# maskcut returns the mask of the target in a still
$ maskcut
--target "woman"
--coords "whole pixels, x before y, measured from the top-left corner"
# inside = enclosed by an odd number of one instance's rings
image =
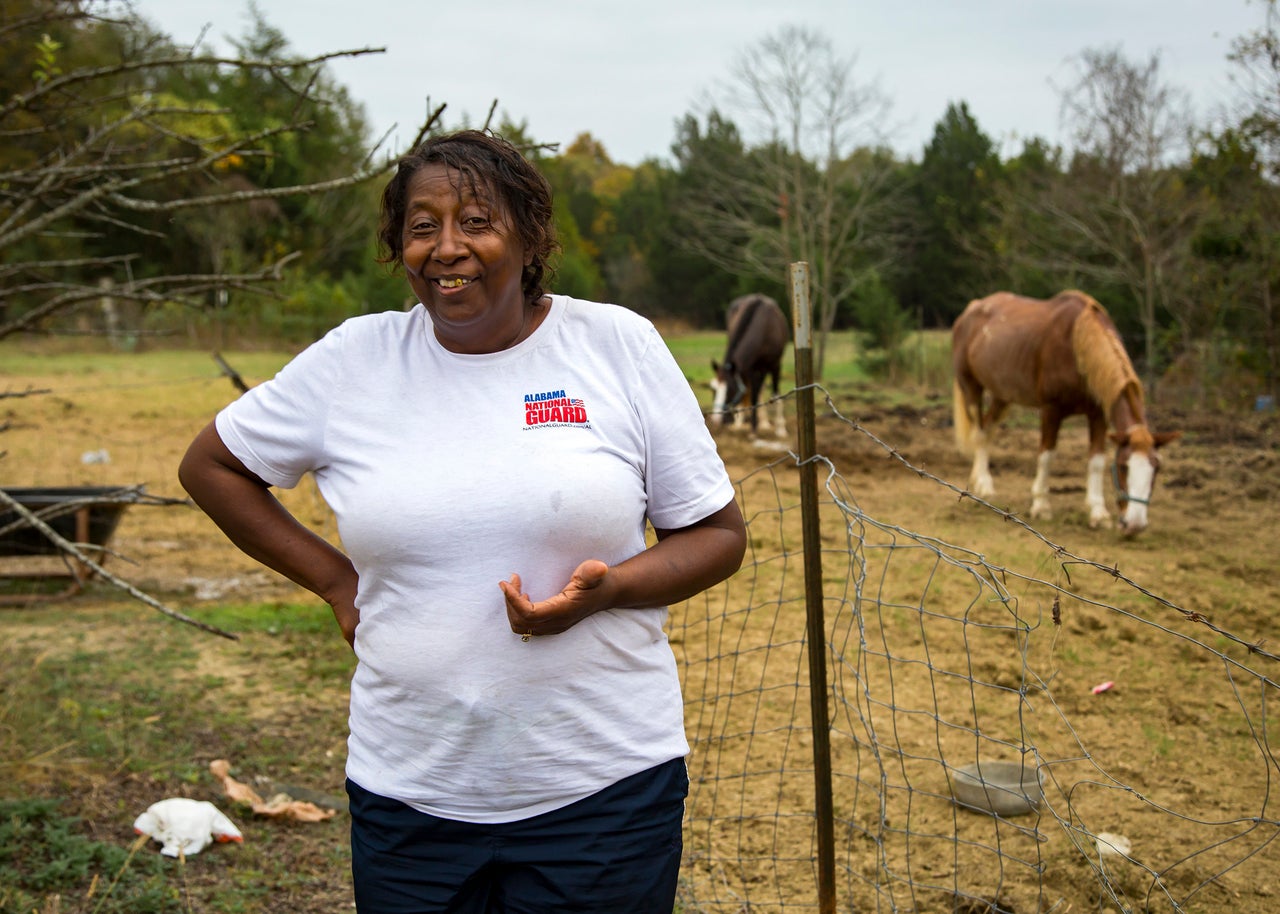
[[[739,567],[745,548],[744,522],[693,393],[652,324],[626,309],[547,294],[541,283],[554,240],[550,187],[513,146],[485,132],[465,131],[428,140],[401,161],[383,194],[379,238],[387,262],[403,268],[419,306],[350,319],[224,410],[196,437],[180,467],[180,480],[195,501],[242,550],[326,600],[359,660],[352,682],[347,770],[356,902],[360,912],[671,912],[680,858],[687,752],[677,671],[663,631],[667,607],[725,579]],[[276,500],[269,487],[291,487],[310,470],[336,516],[345,553],[302,526]],[[646,519],[657,536],[646,548]]]

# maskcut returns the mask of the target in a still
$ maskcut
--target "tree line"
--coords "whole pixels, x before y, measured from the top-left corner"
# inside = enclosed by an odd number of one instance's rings
[[[450,123],[446,104],[434,109],[418,134],[462,126],[488,126],[529,150],[555,187],[560,251],[555,290],[626,305],[651,317],[695,328],[722,328],[726,303],[749,290],[785,298],[786,263],[810,263],[820,373],[828,334],[855,331],[865,347],[892,355],[914,329],[946,328],[971,299],[1001,288],[1039,297],[1081,287],[1108,307],[1148,381],[1184,375],[1202,401],[1227,382],[1275,395],[1280,331],[1275,302],[1280,273],[1280,61],[1276,0],[1257,0],[1258,28],[1232,41],[1235,95],[1212,119],[1195,115],[1186,92],[1162,71],[1159,54],[1137,61],[1112,48],[1083,49],[1060,96],[1067,146],[1029,137],[1015,154],[1002,154],[962,99],[949,104],[918,159],[902,157],[878,134],[890,102],[825,35],[800,27],[783,27],[746,51],[708,105],[675,119],[670,158],[620,165],[589,132],[562,146],[541,142],[535,126],[492,108],[484,124]],[[177,44],[117,0],[0,0],[0,337],[33,332],[106,332],[132,346],[154,334],[219,345],[226,336],[306,343],[351,314],[405,306],[405,285],[375,261],[376,194],[397,151],[371,135],[365,113],[326,66],[336,56],[377,53],[373,47],[302,58],[256,8],[230,54]]]

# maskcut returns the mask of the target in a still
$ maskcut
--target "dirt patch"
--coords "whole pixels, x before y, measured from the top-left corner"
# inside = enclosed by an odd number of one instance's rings
[[[1166,451],[1146,533],[1128,539],[1112,528],[1090,529],[1084,503],[1087,442],[1080,420],[1065,427],[1050,480],[1054,517],[1024,530],[1039,434],[1034,414],[1014,414],[993,447],[994,505],[1009,514],[992,514],[961,495],[971,467],[952,442],[949,403],[902,406],[851,395],[818,419],[818,450],[836,471],[854,534],[867,544],[849,574],[864,572],[860,622],[827,618],[858,663],[847,706],[834,712],[854,736],[875,726],[876,737],[843,754],[846,776],[885,802],[876,819],[858,811],[856,790],[846,784],[849,826],[867,836],[862,876],[881,887],[873,903],[951,909],[943,895],[920,891],[923,885],[973,887],[988,873],[988,887],[952,901],[1018,911],[1092,906],[1104,896],[1082,890],[1104,879],[1133,911],[1173,910],[1170,899],[1190,900],[1188,910],[1271,911],[1280,892],[1269,792],[1275,777],[1275,602],[1280,595],[1273,531],[1280,517],[1276,413],[1235,414],[1155,413],[1156,428],[1184,432]],[[1031,843],[1024,832],[953,812],[945,768],[978,757],[1010,758],[1029,740],[1044,761],[1054,821],[1042,818]],[[958,557],[1005,588],[1020,620],[1014,625],[989,593],[965,588],[938,552]],[[737,472],[771,457],[746,439],[720,435],[721,451]],[[1099,858],[1095,836],[1115,832],[1133,840],[1133,857]],[[828,606],[839,562],[829,554],[825,570]],[[895,893],[889,873],[915,885],[916,893]],[[909,852],[894,844],[899,829],[914,835]],[[869,767],[863,756],[875,742],[880,761]],[[838,552],[838,540],[824,529],[824,543]],[[1040,880],[1041,892],[1026,891],[1025,879]],[[1012,860],[1038,861],[1020,873]]]

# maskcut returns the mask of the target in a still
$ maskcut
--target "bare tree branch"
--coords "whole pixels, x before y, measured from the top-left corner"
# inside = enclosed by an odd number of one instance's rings
[[[284,60],[257,60],[233,57],[181,55],[121,62],[106,66],[80,69],[39,83],[27,92],[13,96],[6,104],[0,106],[0,120],[19,109],[30,108],[35,101],[75,85],[93,82],[130,73],[169,69],[196,65],[233,67],[239,69],[264,69],[277,76],[283,70],[313,67],[331,60],[385,52],[385,47],[367,47],[358,49],[331,52],[313,57]]]
[[[114,318],[116,304],[131,304],[136,314],[173,303],[207,309],[215,292],[252,291],[259,294],[299,257],[296,237],[284,227],[279,200],[328,197],[385,173],[376,147],[365,147],[359,111],[340,104],[346,97],[325,75],[327,62],[382,52],[372,47],[272,58],[270,49],[233,56],[178,49],[134,19],[127,5],[108,0],[47,0],[36,15],[4,20],[0,28],[10,60],[0,111],[0,338],[56,327],[55,317],[93,303]],[[50,541],[58,552],[160,612],[226,638],[235,636],[181,615],[105,569],[91,546],[68,542],[40,518],[0,490],[0,501]],[[273,107],[262,116],[248,116],[234,101],[243,76],[270,94]],[[316,124],[353,126],[326,147]],[[297,152],[316,148],[334,150],[321,166]],[[353,220],[340,212],[329,235],[340,235]],[[0,398],[28,397],[40,390],[0,392]],[[425,133],[437,120],[443,104],[422,129]],[[268,220],[276,220],[271,235],[261,231]]]
[[[171,275],[133,280],[111,287],[110,293],[113,297],[149,303],[186,298],[211,289],[231,287],[249,289],[267,281],[278,280],[284,267],[301,255],[295,251],[255,272],[240,274],[215,273]],[[100,299],[104,294],[103,288],[69,284],[61,294],[52,296],[42,304],[6,322],[0,323],[0,340],[19,331],[33,329],[50,315],[87,301]],[[42,288],[50,291],[57,284],[49,283]],[[0,306],[4,303],[5,292],[0,291]]]
[[[74,561],[90,569],[104,580],[138,600],[169,617],[207,632],[232,640],[238,640],[238,636],[212,625],[192,618],[171,608],[106,570],[100,563],[89,557],[79,545],[64,538],[48,524],[28,508],[0,488],[0,503],[15,513],[29,526],[35,529],[60,551]]]
[[[272,156],[282,138],[291,143],[316,127],[307,106],[326,104],[322,67],[330,61],[382,52],[371,47],[277,58],[174,51],[165,41],[149,39],[131,52],[122,46],[118,60],[59,70],[61,46],[44,32],[57,24],[86,28],[117,20],[93,13],[114,8],[107,2],[55,2],[52,11],[4,25],[16,47],[35,48],[37,62],[30,80],[0,102],[0,135],[18,146],[0,159],[0,273],[7,281],[0,291],[0,336],[35,329],[62,312],[105,298],[99,282],[109,277],[112,297],[149,304],[187,300],[211,289],[251,288],[280,277],[280,260],[259,270],[223,270],[228,243],[216,237],[246,237],[263,210],[240,210],[216,223],[164,221],[155,217],[323,195],[360,185],[384,173],[387,166],[370,151],[357,150],[363,161],[346,173],[278,184],[247,179],[239,170],[246,163]],[[208,81],[198,74],[212,71],[260,73],[292,100],[283,119],[261,121],[256,129],[236,130],[236,112],[224,105],[187,100],[154,87],[185,84],[191,74],[198,93]],[[130,236],[167,243],[174,226],[185,226],[214,269],[138,282],[131,269],[144,261],[141,253],[121,252],[121,239]],[[98,238],[106,249],[100,258],[78,257],[64,248]],[[124,36],[137,25],[120,18]]]
[[[881,142],[879,129],[890,103],[874,83],[859,83],[854,76],[855,58],[838,56],[827,37],[808,29],[787,27],[742,54],[734,69],[734,80],[724,91],[725,110],[744,118],[759,141],[731,171],[694,160],[682,163],[688,172],[707,167],[689,182],[693,191],[680,205],[693,229],[683,240],[712,262],[738,275],[775,281],[782,263],[806,260],[810,265],[819,333],[817,368],[821,374],[826,342],[842,302],[888,257],[891,219],[884,218],[892,161],[875,153]]]

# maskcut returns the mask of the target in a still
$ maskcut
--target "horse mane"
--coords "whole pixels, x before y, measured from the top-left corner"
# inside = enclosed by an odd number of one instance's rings
[[[768,299],[762,294],[756,293],[746,297],[738,311],[733,317],[732,325],[729,329],[729,336],[727,341],[725,362],[730,365],[734,362],[738,345],[751,323],[751,319],[755,312],[766,305]]]
[[[1078,368],[1092,397],[1100,404],[1109,409],[1122,395],[1130,398],[1130,405],[1135,416],[1143,415],[1144,392],[1141,383],[1111,319],[1103,307],[1090,296],[1081,292],[1072,292],[1083,300],[1084,306],[1074,322],[1072,332],[1072,344]]]

